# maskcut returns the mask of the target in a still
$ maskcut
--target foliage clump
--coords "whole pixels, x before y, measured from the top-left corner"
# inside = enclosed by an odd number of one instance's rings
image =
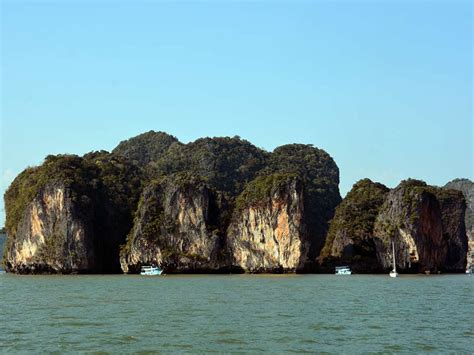
[[[177,139],[177,138],[166,133],[161,132],[150,131],[121,142],[112,152],[113,155],[121,156],[126,158],[136,164],[142,167],[147,166],[150,162],[154,162],[160,159],[163,154],[174,144],[181,145]]]
[[[385,199],[390,190],[384,185],[379,183],[373,182],[369,179],[363,179],[354,184],[351,190],[336,209],[335,215],[331,222],[325,245],[321,252],[320,259],[322,260],[331,256],[333,244],[338,237],[344,235],[351,239],[356,248],[354,255],[367,255],[374,251],[373,244],[368,241],[373,235],[374,226],[376,218]]]
[[[244,190],[236,199],[236,209],[241,210],[247,207],[266,203],[273,194],[281,192],[283,188],[287,186],[288,182],[297,177],[297,174],[293,173],[275,173],[273,174],[260,176],[247,184]]]
[[[268,154],[247,141],[243,140],[237,137],[232,137],[202,138],[185,145],[172,145],[162,157],[151,164],[155,176],[174,174],[180,172],[187,172],[192,175],[198,176],[208,183],[211,188],[226,193],[228,198],[232,198],[242,191],[246,183],[252,180],[261,169],[265,166]]]
[[[305,187],[305,199],[306,207],[315,218],[319,217],[322,221],[326,221],[332,218],[334,212],[334,208],[339,204],[341,200],[338,187],[339,183],[339,169],[331,156],[321,149],[316,148],[311,145],[299,144],[290,144],[276,148],[271,155],[267,167],[260,172],[261,175],[272,173],[293,173],[298,175],[303,182]]]

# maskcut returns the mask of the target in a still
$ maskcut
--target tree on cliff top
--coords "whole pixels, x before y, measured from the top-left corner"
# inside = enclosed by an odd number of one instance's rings
[[[330,155],[323,150],[306,144],[288,144],[276,148],[271,155],[267,167],[260,172],[260,175],[266,175],[272,173],[295,173],[300,177],[304,184],[305,188],[305,203],[309,210],[311,215],[316,216],[309,223],[317,223],[313,226],[318,229],[322,227],[333,217],[334,209],[341,201],[338,185],[339,185],[339,170],[335,162]],[[319,222],[315,220],[320,218]]]
[[[256,147],[249,142],[238,137],[216,137],[214,138],[202,138],[185,145],[172,145],[168,151],[156,162],[151,163],[156,175],[168,175],[180,172],[187,172],[199,176],[208,182],[209,186],[219,191],[225,192],[230,196],[234,197],[242,190],[246,183],[252,180],[255,176],[266,164],[268,153]]]
[[[119,144],[112,152],[112,154],[122,156],[143,167],[151,162],[159,160],[164,153],[174,144],[180,144],[177,138],[164,132],[150,131],[120,142]]]

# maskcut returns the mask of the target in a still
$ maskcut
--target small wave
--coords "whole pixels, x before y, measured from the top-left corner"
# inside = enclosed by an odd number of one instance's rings
[[[346,326],[342,325],[332,325],[322,324],[318,323],[311,326],[311,329],[318,331],[321,330],[333,330],[337,331],[344,330]]]
[[[222,339],[218,339],[216,342],[220,344],[230,344],[243,345],[247,344],[246,342],[240,339],[234,338],[226,338]]]

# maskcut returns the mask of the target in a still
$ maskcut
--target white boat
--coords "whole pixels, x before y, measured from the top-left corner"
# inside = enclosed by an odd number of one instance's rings
[[[349,267],[347,266],[339,266],[335,268],[335,274],[338,275],[351,275],[352,273]]]
[[[145,275],[150,276],[155,275],[161,275],[163,271],[159,267],[153,266],[142,266],[140,275]]]
[[[396,270],[396,265],[395,252],[394,243],[392,242],[393,259],[393,267],[392,271],[389,272],[390,277],[394,277],[395,278],[399,276],[399,275]]]

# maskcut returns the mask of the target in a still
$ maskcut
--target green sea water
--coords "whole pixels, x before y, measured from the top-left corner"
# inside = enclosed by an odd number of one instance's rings
[[[385,275],[371,276],[360,275],[346,276],[322,275],[207,275],[151,277],[126,275],[90,276],[22,276],[0,273],[0,351],[4,353],[26,352],[151,352],[170,353],[193,352],[201,353],[266,352],[282,353],[299,352],[364,353],[368,352],[395,353],[399,352],[472,353],[474,346],[474,278],[464,275],[408,276],[392,279]]]

